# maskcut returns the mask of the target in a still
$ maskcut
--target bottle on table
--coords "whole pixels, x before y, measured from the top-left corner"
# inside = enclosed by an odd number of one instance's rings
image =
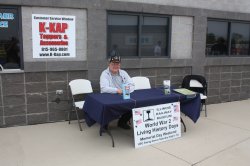
[[[164,80],[163,83],[164,93],[165,95],[170,94],[171,90],[170,92],[170,80]]]

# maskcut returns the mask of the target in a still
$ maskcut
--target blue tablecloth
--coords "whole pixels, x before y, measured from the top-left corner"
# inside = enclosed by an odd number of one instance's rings
[[[86,123],[90,126],[97,122],[102,126],[100,127],[105,127],[110,122],[115,119],[118,119],[122,115],[130,111],[134,108],[149,106],[174,102],[181,101],[181,111],[195,122],[197,121],[200,115],[200,95],[195,95],[197,96],[188,100],[186,96],[172,92],[168,95],[164,94],[162,89],[156,88],[151,89],[137,90],[130,94],[131,99],[123,100],[122,95],[117,94],[99,93],[88,94],[85,99],[85,103],[83,109],[85,113]]]

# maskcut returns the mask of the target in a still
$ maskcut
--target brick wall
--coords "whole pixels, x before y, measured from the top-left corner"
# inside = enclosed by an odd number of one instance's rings
[[[56,90],[61,89],[65,92],[59,97],[62,99],[67,100],[71,98],[69,91],[68,82],[73,79],[82,78],[87,78],[87,71],[72,71],[68,72],[66,71],[64,72],[46,72],[26,73],[4,74],[0,74],[1,80],[1,90],[0,113],[0,127],[5,126],[24,125],[40,123],[52,122],[59,121],[67,119],[67,112],[71,107],[71,102],[64,101],[59,104],[52,102],[56,97]]]
[[[250,67],[249,65],[246,65],[242,66],[209,66],[205,68],[205,75],[207,79],[208,83],[208,103],[216,103],[232,101],[238,100],[242,100],[250,98]]]

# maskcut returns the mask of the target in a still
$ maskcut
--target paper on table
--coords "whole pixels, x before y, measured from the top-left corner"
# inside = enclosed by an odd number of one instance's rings
[[[187,96],[191,96],[195,97],[196,96],[196,92],[189,90],[185,88],[180,88],[178,89],[174,89],[174,91],[182,94]]]

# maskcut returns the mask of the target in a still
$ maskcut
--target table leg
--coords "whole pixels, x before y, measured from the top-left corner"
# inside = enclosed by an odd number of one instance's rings
[[[100,136],[102,136],[102,132],[106,132],[111,138],[112,142],[112,147],[115,147],[113,136],[108,127],[108,125],[104,126],[106,127],[100,127],[100,131],[99,132]]]
[[[184,132],[186,132],[186,127],[184,122],[182,118],[181,119],[181,123],[183,124],[184,128]]]

